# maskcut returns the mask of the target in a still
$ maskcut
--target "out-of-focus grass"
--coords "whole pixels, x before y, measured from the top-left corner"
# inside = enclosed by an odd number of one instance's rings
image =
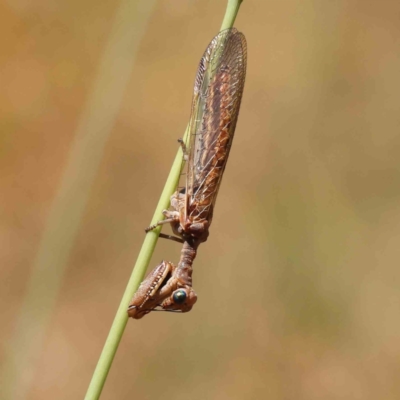
[[[136,5],[131,1],[122,1],[117,8],[111,30],[103,51],[96,76],[79,120],[64,172],[46,220],[44,230],[33,265],[16,323],[15,333],[6,348],[6,358],[2,372],[2,391],[5,398],[27,398],[45,343],[46,334],[73,246],[76,240],[90,193],[104,152],[104,148],[114,126],[126,88],[140,41],[155,3],[150,1],[143,5]]]

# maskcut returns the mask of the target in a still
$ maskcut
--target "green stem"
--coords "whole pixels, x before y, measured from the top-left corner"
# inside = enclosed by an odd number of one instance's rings
[[[90,400],[99,398],[113,360],[128,320],[127,307],[133,295],[143,278],[153,253],[161,227],[159,227],[146,234],[144,242],[140,251],[132,274],[130,278],[118,309],[102,352],[95,370],[85,398],[85,400]],[[170,196],[176,188],[181,170],[183,153],[180,149],[176,156],[151,222],[151,225],[163,218],[162,211],[169,207]],[[184,134],[186,139],[187,133]]]
[[[240,6],[243,0],[228,0],[227,8],[225,14],[221,27],[221,31],[229,28],[233,27],[234,22],[238,13]]]
[[[146,236],[121,302],[115,317],[108,336],[91,381],[86,395],[85,400],[97,400],[100,396],[113,360],[128,320],[127,309],[128,304],[143,278],[153,253],[161,228],[161,227],[149,232]],[[182,164],[182,152],[179,148],[159,201],[152,219],[151,224],[155,223],[163,218],[162,211],[169,207],[170,197],[175,190],[180,176]],[[228,4],[222,25],[221,30],[232,27],[239,9],[242,0],[228,0]],[[187,138],[188,130],[187,128],[184,137],[185,143]]]

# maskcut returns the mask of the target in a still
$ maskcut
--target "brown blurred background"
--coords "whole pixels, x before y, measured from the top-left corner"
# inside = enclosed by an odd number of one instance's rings
[[[400,399],[400,293],[399,289],[400,233],[400,5],[399,1],[345,0],[244,1],[235,26],[246,34],[248,45],[248,75],[234,143],[217,204],[209,241],[201,246],[195,265],[194,286],[200,299],[189,315],[153,314],[140,321],[129,321],[101,399],[316,399]],[[8,399],[78,399],[84,396],[144,236],[177,149],[176,139],[182,136],[189,117],[194,75],[203,50],[219,29],[225,11],[226,1],[162,0],[144,7],[132,20],[132,30],[141,24],[140,42],[117,116],[107,140],[65,269],[61,270],[57,289],[42,276],[43,291],[56,290],[37,357],[12,367],[12,359],[23,360],[26,344],[13,348],[21,314],[50,210],[58,194],[81,116],[87,106],[119,5],[113,1],[66,2],[13,0],[0,3],[1,49],[0,135],[1,235],[0,263],[1,351],[3,378],[16,369],[17,375],[3,383],[25,388],[19,398],[17,388],[8,388]],[[180,245],[160,240],[150,266],[154,267],[161,259],[178,261]],[[43,322],[34,317],[21,324],[29,346],[30,329]]]

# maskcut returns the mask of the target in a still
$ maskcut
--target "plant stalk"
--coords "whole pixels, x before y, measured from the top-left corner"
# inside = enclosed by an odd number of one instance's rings
[[[115,317],[108,336],[91,381],[86,395],[85,400],[98,400],[102,390],[120,341],[128,320],[127,307],[144,276],[157,242],[161,227],[157,228],[147,233],[138,257],[121,302]],[[170,203],[170,197],[176,189],[181,171],[183,154],[181,148],[179,148],[159,201],[150,224],[150,226],[163,219],[162,211],[168,208]],[[233,27],[234,22],[241,4],[243,0],[228,0],[227,7],[221,28],[221,30]],[[185,133],[184,140],[186,143],[189,129],[187,128]]]

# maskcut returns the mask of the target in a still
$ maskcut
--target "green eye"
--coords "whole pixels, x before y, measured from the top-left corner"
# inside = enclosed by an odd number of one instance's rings
[[[180,304],[184,302],[186,300],[187,296],[186,292],[182,289],[178,289],[173,295],[173,299],[175,303]]]

